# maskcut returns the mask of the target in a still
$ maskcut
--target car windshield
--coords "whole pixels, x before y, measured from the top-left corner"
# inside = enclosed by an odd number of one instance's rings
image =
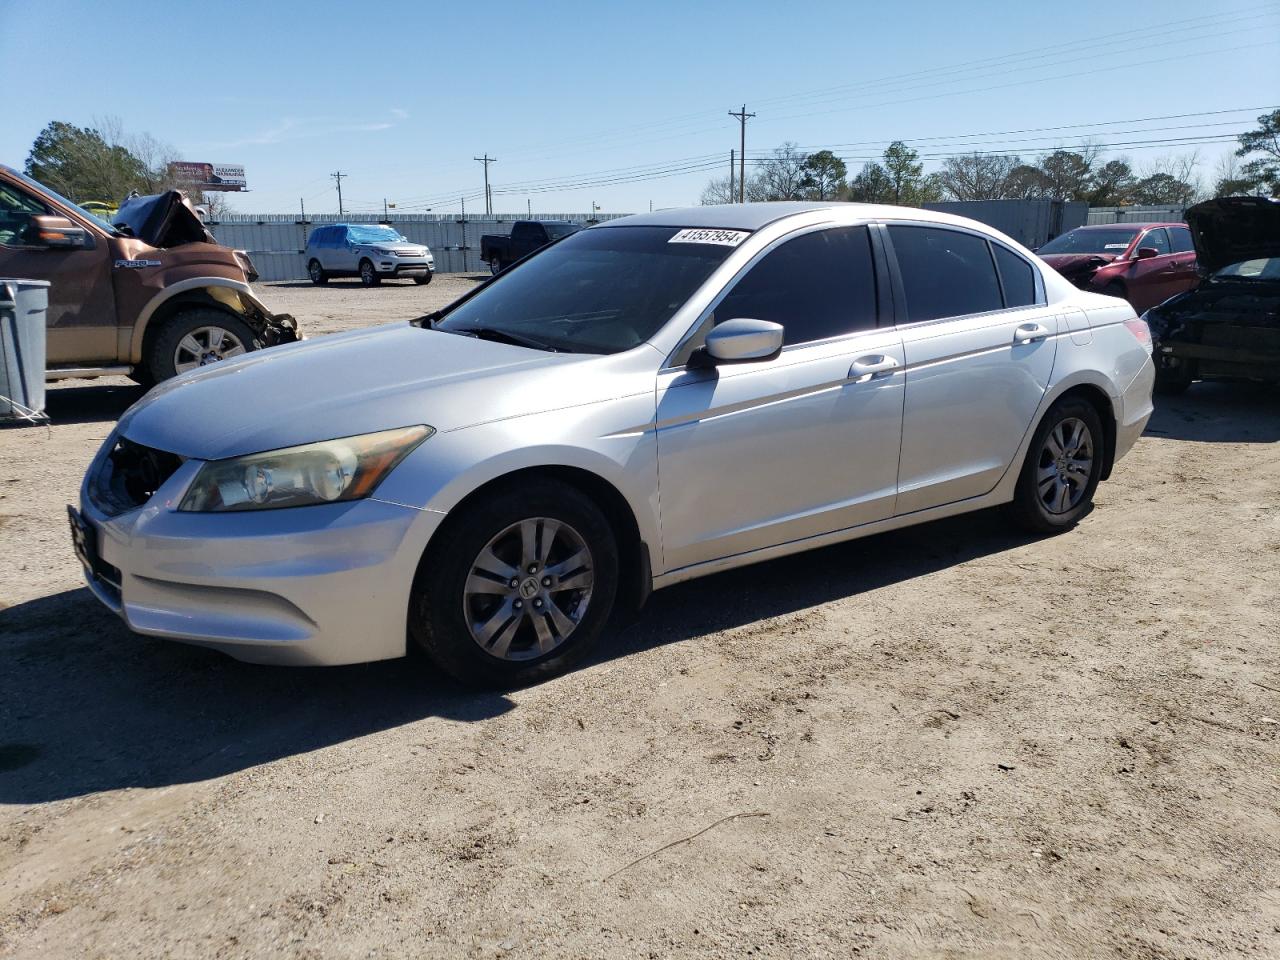
[[[1280,257],[1253,259],[1236,263],[1223,268],[1214,274],[1215,278],[1255,280],[1280,280]]]
[[[407,239],[391,228],[379,226],[348,226],[348,235],[350,240],[357,243],[398,242]]]
[[[1118,255],[1128,248],[1138,230],[1137,228],[1108,230],[1080,229],[1071,231],[1056,238],[1037,249],[1037,254],[1095,254]]]
[[[72,201],[62,196],[55,191],[19,171],[13,171],[16,176],[33,188],[50,196],[60,203],[71,208],[81,216],[96,225],[108,234],[115,235],[119,233],[112,225],[102,218],[91,213]]]
[[[552,349],[583,353],[616,353],[635,347],[656,333],[731,252],[731,246],[699,243],[670,243],[680,228],[641,226],[586,229],[550,246],[496,278],[446,314],[436,328],[458,333],[477,333],[540,344]]]

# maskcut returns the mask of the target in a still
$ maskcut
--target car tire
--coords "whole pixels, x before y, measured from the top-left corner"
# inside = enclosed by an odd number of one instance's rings
[[[496,254],[490,259],[489,266],[491,271],[491,275],[496,275],[502,271],[504,265]]]
[[[433,272],[429,272],[421,276],[416,276],[413,278],[415,285],[426,285],[430,283],[433,277]]]
[[[1154,392],[1160,395],[1169,396],[1179,395],[1187,391],[1193,380],[1190,369],[1184,365],[1176,369],[1168,370],[1157,367],[1155,375]]]
[[[329,277],[316,259],[312,259],[308,264],[308,274],[312,283],[317,286],[322,286],[328,283]]]
[[[1036,534],[1058,533],[1072,528],[1089,509],[1102,472],[1106,450],[1101,420],[1094,405],[1079,397],[1066,397],[1054,404],[1046,414],[1033,435],[1017,484],[1011,510],[1014,519],[1023,529]]]
[[[619,567],[617,541],[611,525],[598,506],[577,488],[552,480],[535,480],[505,487],[447,519],[419,565],[410,600],[409,633],[437,667],[468,685],[506,688],[545,679],[568,670],[594,648],[611,615],[618,587]]]
[[[359,276],[362,284],[366,287],[378,286],[381,282],[381,278],[374,267],[371,261],[367,259],[362,259],[359,264]]]
[[[241,319],[226,311],[209,307],[192,307],[180,311],[162,323],[151,339],[147,353],[146,375],[153,383],[166,380],[185,370],[241,355],[261,348],[264,344],[257,334]],[[216,355],[206,359],[204,353]]]

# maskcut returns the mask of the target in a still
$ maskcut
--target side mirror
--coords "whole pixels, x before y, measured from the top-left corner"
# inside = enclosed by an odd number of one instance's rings
[[[76,225],[68,218],[51,215],[32,215],[27,232],[28,241],[31,245],[51,249],[81,249],[91,246],[89,234],[85,229]]]
[[[1160,256],[1160,252],[1156,248],[1148,247],[1142,247],[1137,250],[1135,259],[1140,260],[1148,259]]]
[[[780,354],[784,340],[784,327],[776,323],[753,319],[732,319],[716,326],[707,334],[704,346],[691,357],[691,365],[698,366],[772,360]]]

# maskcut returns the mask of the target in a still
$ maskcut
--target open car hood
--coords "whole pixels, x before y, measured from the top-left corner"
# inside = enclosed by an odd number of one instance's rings
[[[1225,197],[1202,202],[1186,210],[1185,219],[1192,232],[1199,269],[1206,274],[1212,274],[1229,265],[1247,260],[1280,257],[1280,203],[1261,197]]]
[[[157,248],[174,247],[189,243],[215,241],[181,191],[172,190],[156,195],[129,197],[112,219],[113,225],[127,227],[135,238]]]

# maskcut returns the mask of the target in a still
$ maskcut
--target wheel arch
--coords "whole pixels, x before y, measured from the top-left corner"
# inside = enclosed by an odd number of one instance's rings
[[[1082,382],[1071,386],[1063,391],[1054,398],[1053,404],[1067,398],[1080,398],[1089,403],[1097,413],[1103,429],[1103,461],[1100,482],[1109,479],[1115,459],[1117,420],[1115,405],[1108,393],[1098,385],[1090,382]],[[1049,412],[1046,408],[1045,415]]]
[[[157,293],[141,310],[133,327],[128,358],[130,363],[139,364],[144,362],[155,333],[165,322],[187,307],[203,307],[221,310],[244,321],[260,333],[266,327],[266,319],[272,315],[254,295],[247,284],[227,279],[203,277],[180,281]]]
[[[628,500],[618,487],[599,474],[579,466],[547,464],[519,468],[493,477],[476,487],[449,509],[449,518],[462,516],[470,506],[506,488],[519,486],[533,479],[550,479],[572,487],[587,496],[601,509],[613,530],[619,549],[619,592],[616,611],[624,615],[636,612],[643,606],[652,590],[652,572],[651,547],[643,538],[637,518]],[[438,531],[427,545],[422,562],[426,563],[439,539]]]

